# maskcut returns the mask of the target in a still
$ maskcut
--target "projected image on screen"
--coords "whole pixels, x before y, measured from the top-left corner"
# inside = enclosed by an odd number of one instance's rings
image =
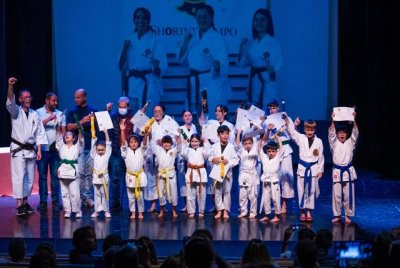
[[[55,68],[61,107],[73,107],[73,91],[78,88],[85,88],[92,103],[102,108],[108,102],[114,102],[121,96],[128,96],[133,109],[141,108],[148,100],[152,104],[161,103],[165,105],[169,114],[179,116],[183,108],[200,113],[206,95],[210,118],[214,116],[214,110],[217,104],[225,104],[233,113],[241,103],[249,102],[264,110],[270,99],[276,99],[279,103],[285,99],[287,113],[304,118],[326,119],[328,87],[328,1],[318,1],[312,4],[304,2],[244,0],[214,1],[161,0],[153,1],[138,0],[134,1],[123,0],[117,3],[102,0],[95,3],[76,1],[54,1],[54,32]]]

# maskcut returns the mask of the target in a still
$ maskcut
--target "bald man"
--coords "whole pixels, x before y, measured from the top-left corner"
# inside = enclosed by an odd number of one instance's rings
[[[74,99],[76,106],[69,111],[67,115],[67,131],[74,131],[78,134],[80,127],[83,131],[84,143],[84,150],[78,160],[80,183],[80,191],[82,202],[82,204],[92,208],[94,204],[93,199],[93,186],[92,182],[93,176],[93,160],[90,155],[91,139],[90,119],[93,113],[98,111],[97,109],[87,104],[87,92],[83,89],[77,89],[74,93]],[[95,124],[96,128],[96,136],[99,137],[99,132],[97,128],[97,124]]]

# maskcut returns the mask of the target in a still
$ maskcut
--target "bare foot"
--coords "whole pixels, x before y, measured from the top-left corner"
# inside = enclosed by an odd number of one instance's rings
[[[281,214],[286,214],[287,212],[287,206],[286,201],[283,201],[281,209]]]
[[[150,213],[155,212],[156,208],[156,204],[155,201],[153,201],[151,206],[150,209],[149,209],[146,211]]]
[[[338,217],[334,217],[332,220],[332,223],[336,223],[340,222],[340,217],[336,216]]]
[[[300,220],[301,222],[305,222],[306,221],[306,217],[304,213],[301,213]]]
[[[345,224],[351,224],[352,223],[351,219],[347,216],[345,216]]]
[[[242,214],[238,215],[238,218],[242,218],[246,217],[246,214],[244,213],[240,213]]]
[[[190,214],[189,213],[188,218],[194,218],[194,214]]]
[[[250,219],[255,219],[256,218],[256,214],[250,213],[249,218]]]
[[[164,214],[164,210],[162,209],[159,214],[158,217],[159,218],[163,218]]]
[[[136,212],[131,212],[130,220],[131,219],[135,219],[136,217]]]
[[[223,218],[225,219],[229,219],[229,214],[227,210],[224,210],[223,213]]]
[[[215,216],[214,218],[216,219],[220,219],[221,217],[221,211],[218,211]]]
[[[312,222],[313,220],[312,216],[310,211],[308,209],[307,214],[306,221],[308,222]]]
[[[144,217],[143,218],[143,213],[141,212],[139,212],[138,217],[139,219],[143,219]]]
[[[262,218],[258,221],[263,222],[268,222],[269,220],[270,219],[266,216]]]
[[[201,218],[204,218],[204,214],[203,213],[199,213],[198,217],[199,215],[199,218],[203,219]]]
[[[172,212],[172,214],[173,218],[177,218],[178,216],[178,215],[175,210]]]
[[[272,223],[276,223],[280,221],[280,220],[276,215],[271,221]]]

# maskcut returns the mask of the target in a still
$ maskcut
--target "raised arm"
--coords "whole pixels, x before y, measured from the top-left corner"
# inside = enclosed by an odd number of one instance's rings
[[[121,142],[122,146],[126,146],[127,144],[126,138],[125,135],[125,128],[126,130],[125,121],[127,119],[122,119],[119,125],[120,129],[121,137]]]
[[[335,116],[334,111],[332,114],[332,119],[330,127],[329,125],[328,134],[328,139],[331,150],[333,149],[335,141],[336,141],[336,131],[334,123],[334,120],[333,120]]]
[[[359,131],[358,126],[356,122],[356,112],[353,113],[354,117],[354,122],[352,131],[351,138],[352,141],[354,146],[355,146],[358,140],[359,135]]]
[[[19,111],[18,107],[15,102],[14,85],[17,81],[18,80],[14,77],[10,77],[8,81],[7,101],[6,104],[7,109],[11,115],[14,119],[19,116],[18,115]]]

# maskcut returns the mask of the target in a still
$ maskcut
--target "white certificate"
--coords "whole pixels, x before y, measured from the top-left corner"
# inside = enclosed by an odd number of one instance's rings
[[[202,130],[202,138],[208,139],[213,141],[218,140],[218,136],[217,131],[218,127],[217,125],[205,124],[207,125],[203,125]]]
[[[253,105],[252,105],[249,110],[248,113],[248,118],[250,121],[252,123],[257,126],[261,128],[261,124],[262,122],[260,118],[261,117],[265,115],[265,112],[261,109]]]
[[[280,129],[282,126],[286,124],[285,120],[281,118],[283,113],[276,113],[274,114],[268,115],[267,119],[266,120],[266,124],[268,127],[268,124],[273,124],[276,129]]]
[[[178,130],[179,128],[179,127],[178,123],[173,119],[170,117],[165,117],[163,120],[163,127],[166,133],[170,135],[177,136],[181,135],[180,134]]]
[[[99,130],[109,129],[113,129],[113,127],[114,127],[110,116],[108,111],[102,111],[100,112],[96,112],[94,113],[95,115]]]
[[[140,110],[138,110],[135,115],[134,115],[130,121],[134,126],[134,132],[138,133],[144,128],[146,124],[150,119]]]
[[[238,108],[240,109],[237,110],[236,127],[238,129],[245,130],[249,128],[250,128],[250,122],[248,118],[248,111],[243,109]]]
[[[334,107],[333,109],[334,115],[333,120],[336,121],[354,121],[354,117],[353,112],[354,114],[354,108],[346,107]]]

